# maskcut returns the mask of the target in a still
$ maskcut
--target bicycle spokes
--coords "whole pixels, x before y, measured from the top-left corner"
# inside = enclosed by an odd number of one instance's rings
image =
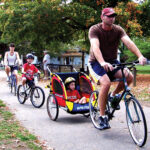
[[[39,108],[44,104],[45,99],[45,95],[43,90],[41,90],[43,89],[37,86],[35,86],[33,90],[32,88],[31,101],[34,107]]]
[[[142,109],[142,108],[138,102],[135,98],[131,97],[129,101],[128,102],[126,109],[127,109],[126,117],[127,119],[127,123],[131,136],[136,144],[139,146],[143,146],[145,144],[147,137],[147,127],[144,113]]]
[[[35,90],[33,94],[35,98],[40,98],[40,94],[38,90],[39,89],[35,89]]]
[[[99,92],[95,91],[91,94],[89,102],[90,114],[92,122],[94,126],[95,127],[99,129],[100,128],[99,124],[99,120],[100,112],[98,101],[98,93]]]

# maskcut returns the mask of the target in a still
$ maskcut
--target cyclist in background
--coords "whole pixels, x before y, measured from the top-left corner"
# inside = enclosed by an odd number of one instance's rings
[[[9,51],[5,53],[4,60],[5,69],[7,76],[7,81],[9,81],[9,73],[12,72],[13,72],[14,75],[15,73],[16,79],[17,84],[18,82],[18,65],[22,64],[21,63],[21,62],[18,52],[15,51],[15,45],[14,43],[10,43],[9,46]]]
[[[35,73],[39,73],[40,74],[41,73],[32,63],[34,59],[34,55],[30,53],[26,55],[27,63],[24,64],[22,70],[23,75],[22,76],[22,85],[24,86],[26,83],[27,82],[32,85],[32,83],[34,79],[34,75]]]

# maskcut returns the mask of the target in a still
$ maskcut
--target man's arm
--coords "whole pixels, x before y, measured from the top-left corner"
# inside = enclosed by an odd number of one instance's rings
[[[140,64],[142,65],[146,64],[147,59],[146,61],[146,59],[142,54],[133,41],[126,35],[121,38],[122,41],[129,50],[137,56]]]
[[[98,39],[94,38],[93,38],[91,39],[90,40],[91,48],[92,48],[94,55],[95,56],[97,60],[100,64],[105,62],[103,58],[102,54],[99,48],[100,44]]]
[[[113,69],[112,65],[109,63],[105,62],[105,60],[103,58],[101,51],[99,47],[100,47],[100,43],[98,39],[96,38],[91,38],[90,41],[91,47],[93,51],[94,55],[99,63],[102,65],[100,66],[103,66],[106,71],[112,70],[110,71],[114,70]]]
[[[47,60],[46,59],[46,54],[43,59],[43,64],[45,64]]]
[[[48,60],[44,60],[43,63],[45,64],[47,61]]]

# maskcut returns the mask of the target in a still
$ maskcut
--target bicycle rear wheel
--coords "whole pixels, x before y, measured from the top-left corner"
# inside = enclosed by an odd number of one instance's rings
[[[13,84],[11,76],[9,79],[9,85],[11,94],[13,91]]]
[[[19,85],[18,88],[17,93],[17,97],[20,104],[24,104],[26,100],[26,96],[27,96],[25,91],[24,90],[22,85]]]
[[[17,87],[16,78],[15,80],[14,78],[13,83],[14,95],[16,96],[17,91]]]
[[[32,92],[31,98],[31,102],[32,104],[35,108],[39,108],[42,107],[43,103],[44,105],[45,99],[45,94],[42,88],[38,86],[35,86],[35,87]]]
[[[51,120],[56,121],[57,117],[58,119],[59,109],[58,104],[56,99],[54,95],[52,94],[50,94],[47,99],[47,108],[48,116],[49,116]]]
[[[147,137],[147,126],[145,116],[142,108],[138,101],[134,97],[130,97],[127,103],[126,112],[126,116],[128,128],[130,132],[130,134],[132,138],[135,143],[136,144],[141,147],[146,143]]]
[[[99,122],[100,111],[98,102],[98,98],[99,92],[98,91],[94,91],[94,93],[93,91],[90,97],[89,103],[90,115],[92,122],[95,128],[100,129]]]

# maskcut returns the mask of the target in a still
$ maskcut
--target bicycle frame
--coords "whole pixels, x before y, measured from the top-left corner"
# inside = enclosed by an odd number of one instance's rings
[[[125,103],[127,114],[128,112],[129,117],[131,122],[133,122],[133,121],[130,114],[127,103],[128,101],[127,95],[130,95],[130,97],[134,97],[133,96],[130,92],[131,88],[128,86],[126,78],[124,72],[125,65],[121,66],[120,67],[122,74],[122,78],[120,79],[116,79],[111,82],[123,82],[124,84],[124,89],[122,93],[121,94],[119,102],[118,100],[118,105],[122,99],[123,98]],[[109,110],[108,114],[108,118],[109,120],[113,118],[113,115],[116,109],[117,108],[113,108],[112,112],[110,112],[110,108],[107,109]],[[139,119],[139,115],[137,113],[137,115]],[[109,107],[109,105],[107,106]]]
[[[16,76],[12,73],[10,76],[10,78],[12,81],[12,83],[16,81]]]
[[[34,85],[30,86],[29,86],[27,82],[26,85],[27,88],[27,84],[28,86],[28,87],[25,91],[27,95],[27,99],[28,98],[31,96],[32,92],[35,88],[35,83],[32,84]]]
[[[11,89],[11,93],[13,90],[14,87],[16,90],[17,85],[17,81],[16,76],[17,75],[13,74],[12,70],[11,73],[9,77],[9,83],[8,83]],[[16,96],[16,92],[15,90],[15,94]]]
[[[32,88],[30,87],[28,87],[25,91],[25,92],[27,96],[26,98],[29,98],[30,97],[32,92]],[[27,88],[27,85],[26,86]]]

